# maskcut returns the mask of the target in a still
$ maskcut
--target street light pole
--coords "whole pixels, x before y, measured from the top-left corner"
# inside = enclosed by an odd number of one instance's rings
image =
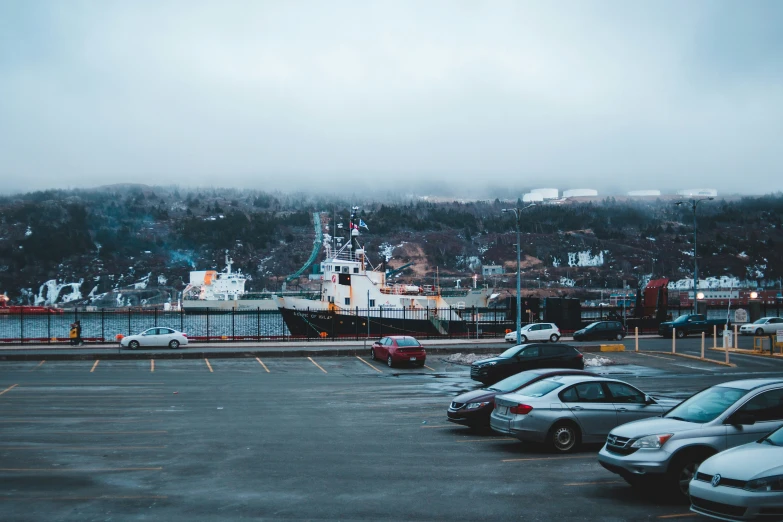
[[[517,260],[516,309],[516,340],[517,344],[521,344],[521,274],[520,235],[520,221],[521,211],[535,206],[535,204],[531,204],[522,208],[502,209],[502,212],[514,212],[516,223],[516,230],[517,250],[516,248]]]
[[[697,222],[696,215],[698,204],[703,201],[709,201],[714,199],[712,196],[704,199],[693,199],[689,200],[693,216],[694,240],[693,253],[694,251],[694,266],[693,289],[693,313],[698,314],[697,300],[698,282],[698,271],[697,248]],[[677,201],[675,205],[682,205],[684,201]]]

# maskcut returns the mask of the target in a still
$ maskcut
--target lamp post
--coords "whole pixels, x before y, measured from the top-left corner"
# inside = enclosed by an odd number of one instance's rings
[[[694,239],[693,251],[694,253],[694,269],[693,292],[693,313],[698,314],[697,301],[698,273],[697,248],[697,224],[696,215],[698,204],[704,201],[709,201],[715,199],[712,197],[708,197],[706,198],[698,199],[694,198],[689,200],[688,203],[690,204],[693,215]],[[675,204],[679,206],[685,203],[684,201],[677,201]]]
[[[520,246],[520,221],[521,211],[535,206],[534,203],[522,208],[501,209],[503,213],[509,212],[513,212],[515,216],[516,222],[517,254],[517,260],[516,311],[516,340],[517,344],[521,344],[521,295]]]

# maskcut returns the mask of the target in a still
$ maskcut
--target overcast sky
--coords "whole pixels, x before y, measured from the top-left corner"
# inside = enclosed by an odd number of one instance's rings
[[[0,172],[2,192],[91,187],[120,182],[276,189],[438,191],[479,195],[500,188],[595,188],[603,193],[645,189],[717,188],[720,194],[783,191],[783,1],[622,1],[402,1],[149,1],[3,0],[0,4]]]

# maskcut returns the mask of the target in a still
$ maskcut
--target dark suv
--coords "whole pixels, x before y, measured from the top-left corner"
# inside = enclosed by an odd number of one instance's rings
[[[477,361],[471,365],[471,378],[486,384],[491,384],[522,371],[543,368],[568,368],[584,370],[584,361],[582,353],[572,346],[564,344],[531,343],[513,346],[496,357]]]
[[[594,322],[582,329],[574,332],[573,337],[574,341],[609,340],[622,340],[626,335],[626,330],[621,321],[613,321],[602,321]]]

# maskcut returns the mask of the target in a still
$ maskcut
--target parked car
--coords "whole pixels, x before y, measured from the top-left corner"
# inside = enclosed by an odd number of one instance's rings
[[[471,378],[488,385],[525,370],[544,368],[567,368],[584,370],[584,361],[582,353],[572,346],[563,344],[551,344],[531,343],[513,346],[496,357],[475,361],[471,366]]]
[[[422,346],[418,340],[411,336],[394,335],[383,337],[372,344],[370,356],[374,360],[385,360],[388,366],[392,367],[396,364],[412,364],[418,366],[424,366],[426,359],[426,351]]]
[[[779,429],[757,441],[727,450],[709,458],[701,464],[689,486],[691,505],[691,511],[717,519],[727,520],[783,520],[783,429]]]
[[[674,329],[676,338],[683,338],[692,334],[700,334],[703,332],[710,335],[716,330],[717,335],[721,335],[727,324],[727,319],[707,319],[703,314],[687,314],[677,317],[676,320],[663,322],[659,325],[658,334],[663,337],[671,337]]]
[[[626,329],[621,321],[600,321],[589,324],[584,328],[574,332],[573,339],[577,341],[606,340],[622,340],[626,335]]]
[[[501,394],[515,392],[528,385],[543,379],[559,375],[575,375],[594,376],[595,374],[581,370],[569,369],[556,369],[549,368],[524,371],[511,376],[496,383],[491,387],[482,388],[461,394],[453,399],[447,411],[447,416],[449,421],[474,428],[485,428],[490,426],[490,416],[494,408],[495,396]]]
[[[742,335],[754,335],[758,336],[775,334],[778,330],[783,329],[783,318],[775,317],[764,317],[757,320],[752,323],[740,325],[739,332]]]
[[[167,346],[173,349],[188,345],[188,339],[186,334],[166,327],[154,327],[146,330],[137,335],[133,335],[121,338],[120,343],[120,347],[127,347],[131,349],[137,349],[141,347],[163,347]]]
[[[554,323],[533,323],[521,327],[519,331],[520,335],[520,345],[529,342],[527,341],[557,342],[561,336],[559,329]],[[505,335],[505,342],[517,343],[517,331],[512,331]]]
[[[612,430],[599,454],[599,463],[605,468],[619,475],[633,486],[648,487],[651,483],[663,485],[676,494],[687,496],[690,482],[700,463],[720,451],[756,440],[783,426],[783,379],[748,379],[728,382],[705,389],[680,404],[661,418],[643,420],[622,425]]]
[[[653,398],[622,380],[583,376],[557,376],[544,379],[529,385],[512,394],[500,395],[495,398],[495,408],[491,416],[491,428],[496,431],[511,435],[524,442],[545,443],[558,452],[564,453],[572,451],[582,443],[598,443],[603,441],[612,428],[629,421],[662,415],[681,401],[673,399]]]

